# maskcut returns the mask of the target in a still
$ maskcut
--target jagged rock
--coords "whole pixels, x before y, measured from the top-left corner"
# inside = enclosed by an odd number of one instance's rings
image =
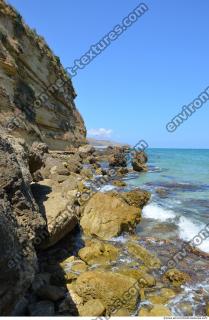
[[[185,283],[190,281],[191,279],[189,275],[184,272],[181,271],[177,269],[170,269],[164,274],[163,279],[165,281],[166,281],[170,282],[173,286],[177,287],[180,286]]]
[[[136,243],[132,242],[128,242],[127,248],[129,253],[133,255],[138,259],[139,259],[143,262],[146,267],[151,268],[160,268],[161,264],[160,260],[153,254],[146,249],[140,245]]]
[[[44,156],[47,152],[48,154],[48,147],[46,144],[37,142],[34,142],[31,147],[30,149],[29,160],[29,168],[32,175],[34,173],[43,167],[41,166],[44,166]]]
[[[117,169],[117,175],[120,176],[127,175],[125,174],[129,173],[129,169],[124,167],[120,167],[122,168]]]
[[[1,183],[0,188],[0,241],[1,245],[0,256],[0,315],[10,315],[15,306],[24,295],[26,291],[32,283],[37,267],[37,259],[34,247],[37,237],[39,237],[43,231],[46,223],[39,213],[38,208],[33,197],[30,187],[30,183],[32,179],[29,172],[28,165],[25,165],[27,160],[28,154],[24,152],[23,144],[18,145],[18,139],[11,143],[11,138],[8,138],[0,136],[0,179]],[[17,154],[16,155],[14,146],[19,146]]]
[[[87,302],[91,299],[100,299],[106,309],[106,314],[110,315],[122,308],[124,308],[131,312],[135,310],[139,296],[139,290],[138,285],[134,279],[117,273],[104,271],[90,271],[80,275],[76,281],[73,284],[67,285],[68,289],[78,308],[82,305]]]
[[[41,141],[48,144],[50,149],[59,150],[63,150],[71,145],[79,146],[81,144],[86,142],[86,129],[82,118],[76,108],[74,101],[76,94],[69,76],[60,63],[59,59],[55,56],[46,43],[43,37],[38,35],[25,24],[20,14],[9,5],[1,0],[0,3],[0,66],[1,80],[0,91],[1,109],[0,124],[10,133],[16,137],[23,137],[29,145],[36,141]]]
[[[138,315],[140,317],[161,317],[172,316],[172,315],[169,309],[163,305],[161,304],[155,304],[157,305],[150,306],[146,306],[141,308]]]
[[[127,192],[124,192],[118,195],[120,196],[131,206],[138,207],[142,209],[147,203],[150,199],[150,193],[144,190],[138,189],[135,190]]]
[[[121,147],[115,147],[113,150],[112,154],[109,159],[109,166],[112,167],[125,167],[127,166],[126,155],[123,148]]]
[[[97,264],[101,264],[101,265],[105,264],[109,264],[110,262],[115,261],[118,256],[119,252],[119,250],[114,246],[110,244],[105,243],[98,241],[89,241],[86,247],[80,249],[78,253],[79,257],[89,265]]]
[[[82,217],[80,221],[80,224],[85,234],[90,236],[91,235],[97,236],[98,238],[106,240],[110,239],[115,236],[119,235],[123,231],[130,231],[134,229],[136,225],[140,220],[141,214],[140,209],[130,206],[121,199],[114,195],[110,194],[100,193],[96,193],[89,200],[84,208]]]
[[[139,152],[134,152],[134,155],[132,161],[132,166],[134,171],[138,171],[139,172],[143,171],[147,171],[147,169],[146,162],[148,161],[147,154],[146,156],[145,152],[141,151]]]

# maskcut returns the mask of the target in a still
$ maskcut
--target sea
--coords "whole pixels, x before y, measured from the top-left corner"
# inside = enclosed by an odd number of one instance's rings
[[[150,191],[152,195],[149,203],[144,208],[142,214],[142,221],[137,230],[138,234],[148,236],[154,236],[164,239],[175,239],[179,238],[188,242],[193,241],[199,250],[209,253],[209,238],[207,232],[200,233],[208,226],[208,234],[209,236],[209,150],[205,149],[200,150],[194,149],[147,149],[148,159],[148,172],[144,172],[136,175],[130,175],[126,177],[126,181],[131,189],[137,187]]]

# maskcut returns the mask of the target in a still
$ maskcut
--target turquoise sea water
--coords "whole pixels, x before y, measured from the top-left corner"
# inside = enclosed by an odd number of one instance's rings
[[[149,149],[147,152],[149,159],[148,165],[149,169],[147,173],[140,173],[138,177],[133,179],[128,180],[129,185],[133,187],[139,186],[152,192],[152,198],[150,202],[143,210],[143,223],[139,230],[140,233],[145,233],[149,236],[153,235],[154,230],[158,230],[157,236],[161,236],[162,238],[179,236],[183,240],[189,241],[195,237],[209,222],[209,150],[171,149]],[[209,238],[207,238],[199,245],[199,249],[209,252]],[[163,232],[159,230],[163,230],[156,227],[161,224],[167,224],[167,229]]]

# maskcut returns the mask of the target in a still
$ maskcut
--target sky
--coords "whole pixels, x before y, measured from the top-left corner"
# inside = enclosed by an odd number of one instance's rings
[[[209,103],[206,103],[178,127],[176,131],[170,133],[166,129],[166,124],[182,110],[182,106],[190,104],[195,99],[209,86],[209,21],[208,17],[209,7],[209,0],[149,0],[144,2],[148,8],[146,12],[114,41],[99,55],[81,70],[77,74],[73,79],[73,84],[78,95],[75,102],[84,119],[89,134],[93,137],[113,140],[126,143],[134,144],[144,139],[151,148],[209,148]],[[12,5],[20,12],[27,24],[43,36],[53,51],[60,59],[64,67],[69,67],[73,65],[75,59],[80,59],[90,48],[94,44],[98,42],[128,15],[140,2],[133,0],[37,0],[8,0]]]

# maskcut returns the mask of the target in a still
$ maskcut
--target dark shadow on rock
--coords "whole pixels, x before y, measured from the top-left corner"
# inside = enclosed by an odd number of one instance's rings
[[[64,298],[53,302],[54,306],[54,315],[59,316],[78,316],[78,311],[76,306],[69,294],[65,277],[65,273],[61,267],[60,268],[60,263],[67,258],[73,255],[77,255],[78,251],[85,245],[81,237],[81,232],[79,227],[76,227],[73,231],[55,245],[45,250],[37,249],[37,253],[39,265],[39,275],[50,274],[50,285],[53,286],[64,289],[66,293]],[[34,308],[34,306],[40,307],[40,303],[42,301],[38,295],[34,291],[32,287],[28,295],[28,304]],[[45,303],[42,303],[41,306],[45,307],[46,305],[49,309],[49,304]],[[28,315],[34,315],[28,312],[27,316]],[[45,314],[41,314],[44,316]]]
[[[52,191],[52,188],[48,186],[44,185],[41,185],[37,183],[35,183],[31,185],[31,189],[36,202],[39,208],[39,212],[40,212],[42,216],[45,220],[47,222],[46,214],[45,210],[44,201],[46,201],[48,198],[48,193],[49,195]]]

